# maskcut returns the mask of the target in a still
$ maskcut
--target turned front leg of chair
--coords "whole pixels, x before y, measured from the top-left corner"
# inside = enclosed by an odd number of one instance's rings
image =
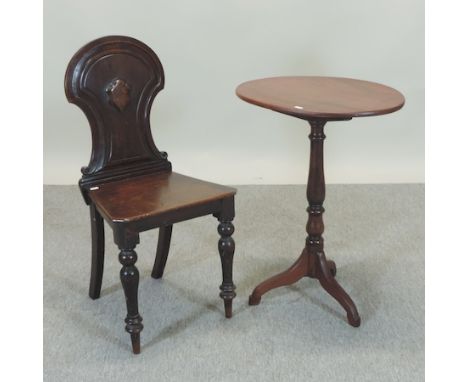
[[[124,248],[120,248],[119,261],[122,265],[122,268],[120,272],[120,277],[126,299],[127,311],[127,315],[125,319],[126,324],[125,329],[131,335],[132,346],[134,354],[140,354],[140,333],[143,329],[142,320],[138,310],[138,294],[139,272],[135,265],[137,259],[137,255],[134,249],[135,245]]]
[[[221,236],[218,243],[218,248],[221,260],[222,270],[222,283],[220,286],[220,297],[224,300],[225,314],[226,318],[232,318],[232,301],[236,296],[235,290],[236,288],[233,282],[232,269],[233,271],[233,257],[235,249],[235,243],[232,237],[231,237],[234,232],[234,226],[232,222],[234,215],[234,199],[223,202],[223,210],[219,215],[215,215],[219,220],[218,231],[219,235]]]

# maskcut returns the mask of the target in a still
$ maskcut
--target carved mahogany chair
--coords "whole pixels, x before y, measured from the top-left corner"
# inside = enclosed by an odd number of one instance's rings
[[[92,247],[91,273],[89,295],[93,299],[99,298],[102,283],[104,259],[104,232],[103,219],[107,221],[113,230],[114,241],[120,250],[119,260],[122,265],[120,277],[126,299],[127,311],[125,330],[130,334],[134,354],[140,353],[140,333],[143,329],[142,320],[138,310],[138,295],[139,273],[135,265],[137,258],[135,248],[139,241],[139,232],[159,227],[159,236],[152,278],[162,278],[168,254],[173,224],[182,221],[209,214],[213,215],[219,220],[218,231],[221,237],[218,244],[222,268],[222,280],[220,297],[224,300],[225,316],[230,319],[232,312],[232,300],[236,296],[232,276],[232,266],[235,243],[231,236],[233,232],[234,202],[235,189],[199,180],[173,172],[166,153],[158,150],[152,139],[149,120],[151,105],[156,95],[164,86],[164,72],[158,57],[148,46],[132,38],[121,36],[109,36],[92,41],[79,50],[70,61],[65,76],[65,91],[68,101],[80,107],[88,119],[92,134],[92,151],[89,165],[83,168],[79,186],[85,202],[90,207]]]

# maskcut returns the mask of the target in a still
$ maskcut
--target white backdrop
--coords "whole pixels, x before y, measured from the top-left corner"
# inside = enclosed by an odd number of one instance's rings
[[[236,97],[234,91],[239,82],[262,77],[284,75],[318,75],[351,77],[384,83],[401,91],[406,96],[406,106],[399,112],[385,116],[353,119],[352,121],[329,123],[326,128],[325,157],[327,183],[424,182],[424,0],[334,0],[320,1],[302,0],[280,1],[272,0],[238,1],[200,0],[196,1],[118,0],[44,0],[44,184],[75,184],[81,175],[79,169],[89,161],[91,138],[86,118],[76,106],[67,103],[63,90],[63,78],[68,61],[81,46],[98,37],[114,34],[126,35],[139,39],[151,47],[159,57],[165,69],[166,85],[154,102],[151,119],[153,136],[159,149],[168,152],[175,171],[209,180],[231,184],[301,184],[306,182],[308,162],[308,125],[303,121],[245,103]]]

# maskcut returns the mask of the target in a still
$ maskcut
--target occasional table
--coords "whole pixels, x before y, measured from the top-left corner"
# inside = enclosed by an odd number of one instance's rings
[[[336,267],[334,262],[326,258],[324,251],[324,243],[322,235],[324,231],[322,215],[324,211],[323,204],[325,197],[325,184],[323,162],[324,125],[329,121],[345,121],[357,117],[381,115],[398,111],[404,104],[405,100],[403,95],[395,89],[376,83],[346,78],[328,77],[280,77],[260,79],[246,82],[237,87],[236,94],[243,100],[252,104],[308,121],[311,127],[310,142],[310,163],[307,188],[308,211],[308,220],[306,226],[307,236],[302,254],[290,268],[260,283],[253,291],[249,298],[249,305],[260,304],[261,296],[272,289],[294,283],[305,276],[318,279],[321,285],[346,311],[349,324],[355,327],[360,326],[360,317],[353,301],[335,279]]]

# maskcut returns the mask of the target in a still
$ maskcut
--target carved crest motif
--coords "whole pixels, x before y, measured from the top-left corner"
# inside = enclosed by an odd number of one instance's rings
[[[115,79],[117,80],[112,81],[108,87],[107,86],[106,92],[108,95],[110,102],[115,106],[122,112],[128,104],[130,100],[130,88],[128,84],[124,81],[120,79]]]

